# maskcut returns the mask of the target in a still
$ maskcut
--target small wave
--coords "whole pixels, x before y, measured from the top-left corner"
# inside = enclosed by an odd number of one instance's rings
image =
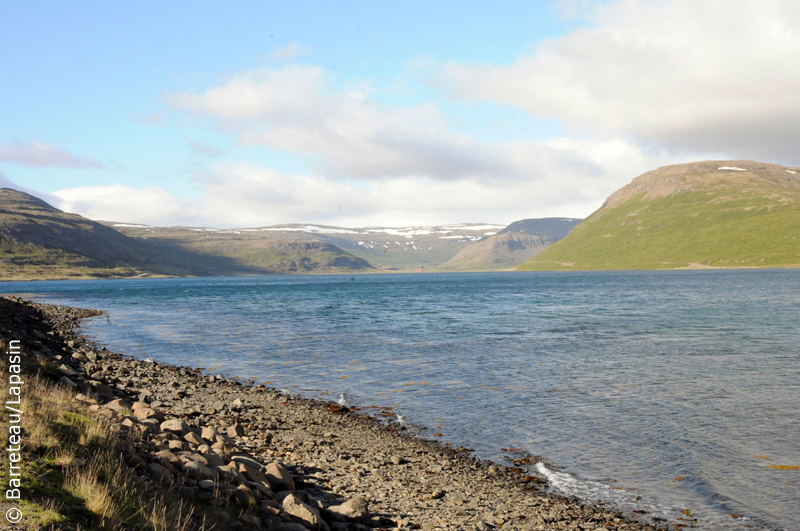
[[[337,401],[339,405],[345,406],[349,405],[349,401],[346,397],[346,393],[341,393]]]

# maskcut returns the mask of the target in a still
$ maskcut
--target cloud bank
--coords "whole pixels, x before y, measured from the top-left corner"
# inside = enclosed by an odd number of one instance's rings
[[[536,117],[561,120],[595,137],[624,136],[641,143],[653,143],[671,150],[699,153],[723,152],[739,158],[764,158],[774,160],[796,160],[800,131],[800,27],[795,22],[800,16],[800,3],[776,0],[728,2],[721,0],[698,2],[686,0],[657,1],[627,0],[595,6],[589,16],[593,26],[542,42],[533,54],[519,56],[508,66],[448,63],[434,78],[456,98],[490,101],[519,108]]]
[[[27,166],[84,169],[105,169],[105,165],[96,160],[89,157],[74,155],[65,150],[44,142],[35,142],[25,143],[15,139],[9,144],[0,144],[0,160]]]

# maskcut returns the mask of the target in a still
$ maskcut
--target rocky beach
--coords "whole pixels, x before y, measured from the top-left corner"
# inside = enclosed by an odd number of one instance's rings
[[[397,413],[388,407],[360,408],[293,396],[263,385],[256,386],[203,373],[202,369],[164,365],[115,353],[82,337],[79,322],[101,312],[0,298],[0,335],[6,352],[11,341],[20,340],[28,380],[38,371],[41,385],[57,386],[70,394],[71,409],[102,424],[113,437],[120,468],[141,488],[157,491],[192,508],[193,516],[181,524],[183,529],[253,529],[297,531],[392,529],[455,530],[636,529],[651,530],[694,526],[690,514],[682,522],[648,521],[644,510],[623,515],[612,507],[554,494],[545,479],[528,470],[532,459],[521,455],[512,467],[473,458],[468,450],[425,440],[397,420]],[[82,520],[57,523],[48,529],[135,529],[128,521],[111,521],[99,526],[88,512]],[[41,500],[47,496],[22,482],[22,498]],[[65,476],[79,471],[80,460],[63,468]],[[74,502],[55,500],[50,506]]]

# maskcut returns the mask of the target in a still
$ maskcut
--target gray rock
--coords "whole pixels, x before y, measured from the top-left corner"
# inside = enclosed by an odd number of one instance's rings
[[[78,372],[77,372],[70,367],[65,364],[61,364],[57,369],[57,371],[64,375],[68,377],[73,377],[78,376]]]
[[[289,494],[283,501],[282,506],[283,511],[292,516],[293,519],[304,525],[312,531],[329,531],[329,527],[322,519],[317,509],[303,502],[293,494]]]
[[[235,437],[239,437],[243,436],[245,432],[243,427],[237,423],[229,427],[227,431],[227,435],[232,438]]]
[[[214,471],[203,464],[196,461],[191,461],[183,465],[183,471],[188,477],[199,481],[206,480],[215,480],[217,475]]]
[[[199,446],[204,444],[203,439],[199,435],[194,432],[190,431],[184,436],[184,440],[195,445]]]
[[[189,427],[186,422],[180,419],[171,419],[161,423],[160,427],[161,431],[166,431],[174,433],[180,435],[189,431]]]
[[[340,521],[366,521],[369,517],[368,501],[362,497],[355,497],[340,505],[332,506],[327,509]]]
[[[164,467],[157,463],[149,463],[145,468],[146,472],[153,478],[153,480],[162,485],[168,485],[171,481],[171,476],[168,470]]]
[[[211,443],[216,442],[217,434],[216,429],[209,427],[205,427],[202,429],[201,436],[202,438]]]
[[[78,386],[78,385],[67,377],[63,376],[58,382],[59,386],[69,390],[76,391]]]
[[[266,466],[265,474],[272,488],[272,490],[276,492],[284,490],[295,491],[295,483],[290,473],[281,465],[277,463],[271,463]]]

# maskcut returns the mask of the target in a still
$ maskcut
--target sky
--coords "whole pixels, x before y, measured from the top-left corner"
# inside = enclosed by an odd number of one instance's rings
[[[664,165],[706,160],[754,160],[796,166],[800,161],[800,3],[793,0],[608,0],[400,2],[350,1],[131,2],[0,0],[0,185],[35,194],[61,209],[99,220],[167,226],[252,227],[287,223],[313,223],[351,227],[428,225],[473,222],[506,224],[526,217],[587,217],[607,196],[642,173]]]

